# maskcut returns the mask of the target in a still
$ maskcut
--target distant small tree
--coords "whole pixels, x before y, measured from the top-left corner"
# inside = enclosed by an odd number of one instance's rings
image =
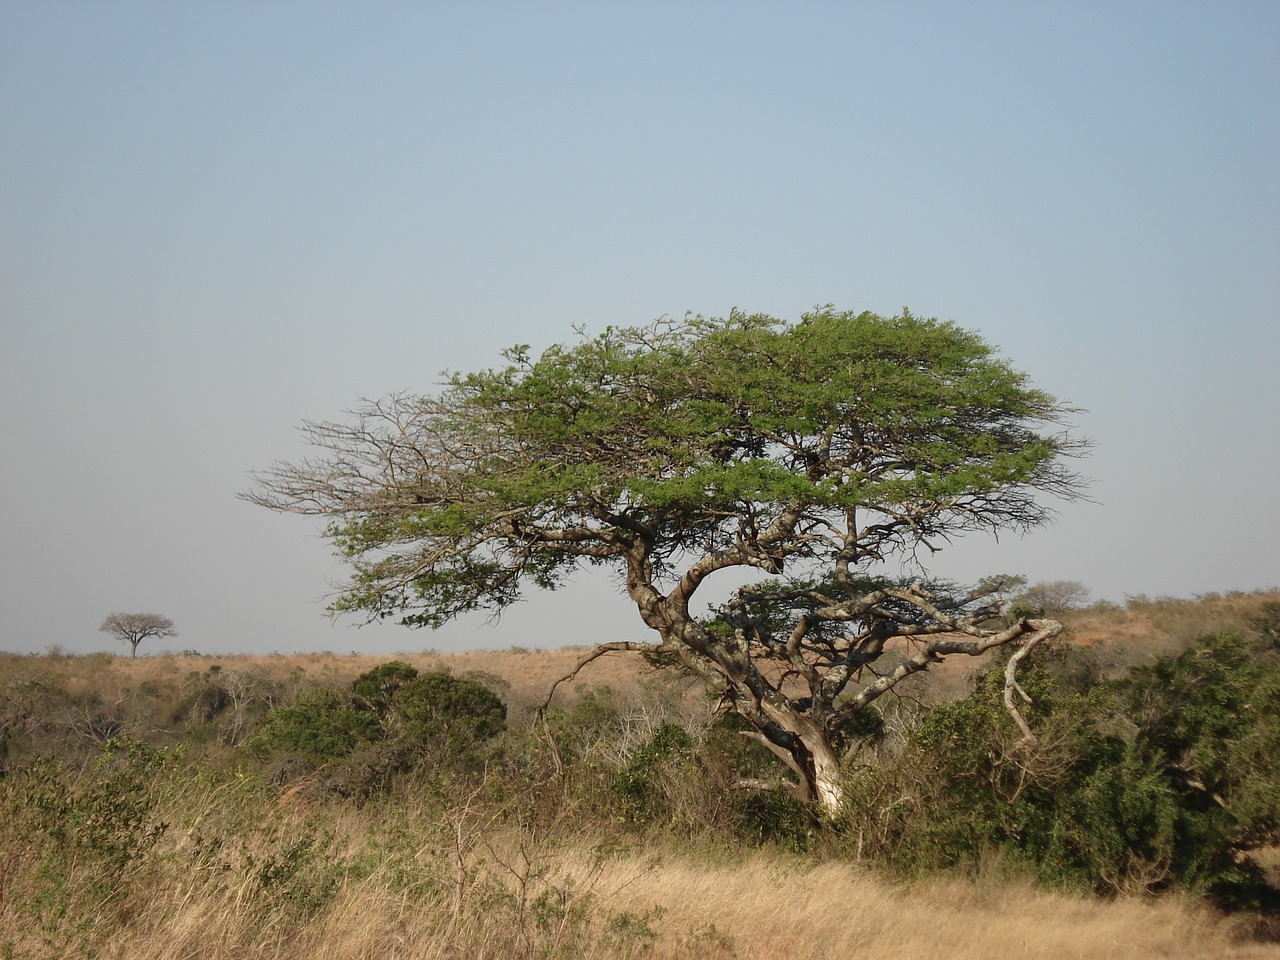
[[[1026,608],[1031,614],[1053,615],[1082,606],[1087,602],[1090,592],[1088,587],[1078,581],[1064,580],[1037,582],[1018,597],[1018,605]]]
[[[106,618],[100,627],[101,632],[109,633],[119,640],[130,644],[131,657],[136,657],[137,646],[145,639],[177,636],[172,619],[155,614],[147,613],[113,613]]]

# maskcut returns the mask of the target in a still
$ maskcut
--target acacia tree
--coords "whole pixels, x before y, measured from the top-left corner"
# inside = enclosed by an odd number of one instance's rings
[[[1052,615],[1066,612],[1084,605],[1088,599],[1090,591],[1088,587],[1077,581],[1058,580],[1037,582],[1029,587],[1016,599],[1019,604],[1033,610]]]
[[[117,639],[130,644],[131,656],[136,658],[137,647],[144,639],[176,636],[176,630],[171,619],[156,614],[146,613],[125,614],[121,613],[113,613],[106,617],[99,629],[112,635]]]
[[[987,593],[943,599],[920,583],[884,579],[883,571],[941,548],[955,533],[1033,529],[1051,516],[1037,496],[1078,497],[1081,484],[1063,461],[1083,446],[1066,431],[1067,408],[1006,363],[976,334],[937,320],[839,312],[828,306],[791,323],[743,313],[615,329],[534,355],[523,345],[506,352],[504,367],[448,377],[434,396],[395,394],[352,411],[353,422],[307,422],[303,431],[319,456],[265,470],[245,498],[272,509],[328,517],[328,535],[354,571],[333,609],[433,628],[468,610],[499,611],[520,598],[522,586],[554,588],[582,562],[611,566],[655,641],[604,642],[578,665],[611,650],[643,651],[679,664],[702,679],[794,773],[797,794],[830,813],[841,803],[838,747],[855,717],[908,676],[951,654],[975,654],[1020,641],[1008,675],[1005,702],[1014,710],[1016,660],[1033,644],[1061,630],[1053,621],[1023,619],[987,629],[997,610]],[[710,576],[732,568],[759,576],[705,616],[695,611],[695,599]]]

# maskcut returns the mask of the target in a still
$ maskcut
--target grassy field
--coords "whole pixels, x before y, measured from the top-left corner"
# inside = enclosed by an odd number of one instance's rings
[[[1047,960],[1161,957],[1176,960],[1280,957],[1280,946],[1247,941],[1245,925],[1183,897],[1099,899],[1039,889],[992,866],[985,876],[898,883],[852,863],[789,854],[773,848],[684,847],[658,838],[589,840],[545,824],[499,824],[463,803],[447,810],[403,799],[393,807],[295,809],[228,779],[216,785],[194,782],[175,792],[152,780],[167,831],[154,848],[104,885],[105,861],[81,847],[81,862],[63,863],[53,885],[23,887],[22,862],[31,854],[6,843],[4,858],[9,880],[0,903],[0,950],[7,957],[91,956],[111,960],[219,960],[230,957],[325,960],[356,958],[670,958],[787,960],[1028,957]],[[31,894],[45,897],[38,909],[23,904]]]
[[[477,769],[461,780],[432,769],[398,780],[388,793],[362,798],[310,794],[264,775],[243,749],[269,703],[288,703],[319,687],[341,687],[389,658],[358,656],[70,656],[57,652],[42,656],[1,656],[0,777],[0,958],[91,957],[113,960],[424,958],[877,958],[1279,958],[1280,944],[1259,941],[1253,917],[1225,915],[1184,894],[1108,896],[1036,886],[1020,868],[995,858],[962,873],[906,879],[821,840],[804,848],[734,833],[715,818],[714,783],[688,785],[704,792],[646,822],[622,821],[599,787],[556,780],[544,756],[514,769]],[[1207,629],[1241,628],[1280,593],[1271,592],[1182,600],[1137,598],[1122,608],[1089,608],[1067,616],[1071,642],[1087,646],[1109,672],[1182,649]],[[510,733],[537,750],[529,712],[553,680],[571,669],[581,650],[403,654],[416,669],[479,678],[508,701]],[[683,681],[649,671],[637,658],[614,654],[592,663],[562,697],[569,705],[607,686],[625,730],[708,707]],[[943,699],[968,687],[971,666],[935,674],[920,694]],[[597,773],[636,745],[592,743],[580,770]],[[1280,852],[1268,851],[1263,865],[1280,875]]]

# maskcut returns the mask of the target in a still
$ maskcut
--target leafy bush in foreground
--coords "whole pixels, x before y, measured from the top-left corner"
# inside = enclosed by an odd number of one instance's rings
[[[175,756],[166,750],[154,750],[137,741],[118,739],[105,744],[96,763],[81,776],[75,776],[57,759],[34,758],[0,780],[0,882],[0,915],[16,910],[49,955],[73,955],[92,939],[94,924],[112,925],[127,920],[136,887],[144,886],[153,851],[166,832],[167,824],[157,813],[161,783],[173,771]]]
[[[381,733],[378,713],[364,706],[348,692],[329,688],[321,688],[306,694],[290,706],[279,707],[269,712],[259,730],[249,743],[250,751],[260,757],[287,754],[317,766],[346,756],[358,746],[380,739]]]

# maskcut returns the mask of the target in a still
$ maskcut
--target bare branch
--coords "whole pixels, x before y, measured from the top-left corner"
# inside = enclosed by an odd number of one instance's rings
[[[582,669],[600,657],[612,652],[626,652],[657,653],[662,652],[661,644],[643,643],[628,641],[615,641],[598,645],[578,660],[570,671],[553,682],[537,709],[540,714],[548,709],[556,691],[560,685],[575,678]]]
[[[1006,709],[1023,734],[1018,746],[1035,743],[1036,737],[1016,706],[1013,693],[1018,693],[1026,703],[1032,703],[1031,699],[1017,682],[1016,675],[1019,665],[1033,650],[1042,641],[1059,635],[1063,628],[1061,622],[1045,620],[1026,620],[1026,626],[1035,631],[1006,662],[1003,701]]]
[[[557,777],[563,777],[565,771],[562,757],[547,718],[547,711],[557,689],[560,685],[573,679],[582,669],[595,660],[611,652],[659,652],[660,644],[644,644],[628,641],[616,641],[602,644],[594,648],[581,658],[568,673],[556,679],[549,688],[544,698],[536,708],[535,718],[551,751]]]

